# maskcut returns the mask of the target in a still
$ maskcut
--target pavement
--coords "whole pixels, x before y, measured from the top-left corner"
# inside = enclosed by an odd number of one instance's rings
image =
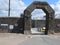
[[[60,33],[53,35],[26,35],[13,33],[0,33],[0,45],[60,45]]]

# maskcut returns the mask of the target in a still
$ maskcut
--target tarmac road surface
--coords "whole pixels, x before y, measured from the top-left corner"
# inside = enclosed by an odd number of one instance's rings
[[[0,45],[60,45],[60,34],[58,35],[25,35],[19,34],[7,33],[0,33]]]
[[[31,38],[25,41],[18,45],[60,45],[60,38],[47,37],[35,37]]]

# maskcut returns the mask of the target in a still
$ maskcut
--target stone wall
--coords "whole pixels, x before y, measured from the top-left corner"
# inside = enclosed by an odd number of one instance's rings
[[[21,27],[23,28],[24,27],[22,22],[24,21],[21,18],[9,18],[9,20],[11,20],[11,22],[10,23],[12,23],[12,24],[14,23],[15,24],[15,23],[19,23],[19,28],[17,27],[15,28],[16,30],[14,30],[16,34],[16,32],[19,32],[20,33],[20,31],[19,31],[21,28],[20,28]],[[44,20],[32,20],[32,23],[33,25],[31,25],[32,28],[37,27],[39,25],[39,27],[44,26],[45,21]],[[60,33],[60,26],[59,26],[60,25],[60,19],[55,19],[55,23],[54,26],[56,27],[54,29],[55,30],[55,33]],[[8,32],[8,28],[5,29],[3,29],[0,27],[0,32],[3,32],[3,33]],[[7,18],[4,18],[5,20],[3,20],[3,18],[0,18],[0,23],[4,22],[5,21],[5,23],[7,23],[6,21],[8,21]],[[14,21],[12,22],[12,20]],[[38,25],[36,23],[38,23]],[[24,31],[23,29],[22,31]],[[10,24],[8,23],[8,24]],[[22,23],[22,24],[21,23]],[[17,30],[18,29],[18,30]]]

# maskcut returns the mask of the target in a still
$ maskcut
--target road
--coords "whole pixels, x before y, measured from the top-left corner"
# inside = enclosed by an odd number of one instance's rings
[[[60,45],[60,38],[47,37],[43,37],[45,36],[41,37],[34,37],[27,40],[20,44],[18,45]]]
[[[60,45],[60,35],[28,35],[16,34],[12,34],[6,33],[6,34],[4,33],[0,33],[0,45]]]

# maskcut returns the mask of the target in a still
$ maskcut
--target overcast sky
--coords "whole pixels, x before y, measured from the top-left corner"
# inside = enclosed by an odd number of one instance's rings
[[[23,12],[26,8],[26,7],[30,5],[34,0],[10,0],[11,1],[10,5],[11,3],[11,8],[10,6],[11,10],[10,16],[17,17],[19,17],[22,12],[23,14]],[[49,3],[51,7],[55,10],[56,18],[60,18],[60,0],[37,0],[40,1],[44,1]],[[0,0],[0,16],[8,16],[8,8],[9,0],[4,0]],[[32,17],[42,17],[46,14],[41,10],[36,9],[36,11],[35,9],[32,13]]]

